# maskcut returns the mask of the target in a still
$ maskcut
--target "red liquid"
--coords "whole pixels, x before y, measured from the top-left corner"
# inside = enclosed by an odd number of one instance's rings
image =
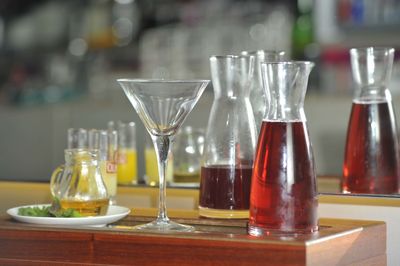
[[[252,172],[252,165],[242,166],[239,168],[232,168],[226,165],[215,165],[211,167],[202,167],[201,170],[200,197],[200,206],[206,208],[230,210],[244,210],[249,209],[250,188]]]
[[[353,103],[347,134],[347,141],[345,151],[345,157],[343,169],[343,182],[342,186],[343,192],[360,193],[372,193],[385,194],[398,193],[399,189],[399,171],[398,144],[394,114],[391,106],[388,102],[368,103]]]
[[[316,179],[314,167],[313,156],[309,140],[305,122],[299,121],[288,122],[268,121],[263,121],[259,137],[253,173],[252,180],[250,203],[250,216],[249,227],[257,227],[267,231],[294,232],[311,232],[317,230],[317,208],[318,204],[317,200]]]

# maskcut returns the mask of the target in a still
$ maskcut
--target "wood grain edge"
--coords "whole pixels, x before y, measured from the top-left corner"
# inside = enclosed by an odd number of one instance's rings
[[[385,258],[385,260],[381,259],[383,264],[386,259],[386,224],[382,222],[380,223],[372,223],[371,226],[365,226],[335,237],[316,243],[309,242],[306,254],[307,265],[350,265],[358,261],[367,261],[373,258]]]
[[[122,264],[129,263],[133,265],[228,265],[293,265],[304,264],[305,260],[305,246],[288,246],[260,243],[248,243],[244,246],[243,243],[217,240],[197,239],[199,240],[171,237],[155,237],[132,235],[124,235],[116,238],[109,234],[95,234],[94,249],[94,263],[109,263]],[[291,256],[286,255],[289,251]],[[107,253],[107,257],[103,255]],[[113,252],[106,252],[112,250]]]

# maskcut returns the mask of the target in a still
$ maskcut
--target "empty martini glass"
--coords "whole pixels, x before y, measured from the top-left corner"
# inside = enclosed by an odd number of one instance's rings
[[[168,154],[172,147],[172,143],[175,135],[187,116],[196,104],[210,80],[173,80],[139,79],[118,79],[118,81],[146,128],[150,135],[156,151],[159,171],[159,207],[157,219],[153,222],[142,225],[135,226],[134,229],[166,232],[169,231],[191,231],[195,229],[191,226],[183,225],[169,220],[167,215],[166,200],[166,182],[165,175],[168,158]]]

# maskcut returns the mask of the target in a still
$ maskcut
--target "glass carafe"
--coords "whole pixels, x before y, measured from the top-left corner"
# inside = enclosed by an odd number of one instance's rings
[[[102,215],[106,213],[109,205],[109,198],[105,184],[102,177],[98,163],[99,161],[99,154],[98,150],[86,149],[65,149],[65,165],[59,166],[54,172],[51,178],[50,185],[50,189],[53,197],[57,198],[61,208],[64,209],[73,208],[80,212],[81,215],[88,216]]]
[[[387,86],[390,80],[394,54],[394,48],[385,48],[369,47],[352,49],[350,51],[353,75],[356,86],[348,127],[344,161],[342,189],[344,193],[367,193],[390,194],[399,192],[399,154],[396,124],[390,91]]]
[[[250,185],[256,140],[256,128],[253,113],[249,99],[249,86],[253,74],[254,56],[212,56],[210,60],[211,74],[214,91],[214,99],[208,123],[203,151],[201,171],[199,211],[200,216],[218,218],[248,218]]]
[[[265,115],[268,104],[263,86],[262,79],[261,63],[270,62],[274,62],[283,61],[285,58],[285,51],[260,50],[256,51],[242,51],[241,54],[244,55],[251,55],[255,56],[254,73],[250,89],[250,102],[253,110],[255,123],[257,128],[256,134],[257,132],[256,138],[258,136],[261,126],[262,121]]]
[[[317,220],[317,209],[318,203],[317,198],[316,177],[313,154],[306,123],[306,119],[303,107],[309,75],[314,64],[310,62],[278,62],[274,63],[265,63],[261,64],[269,107],[263,120],[258,142],[253,171],[250,202],[250,218],[248,226],[248,234],[256,236],[274,234],[287,234],[312,232],[318,229]]]

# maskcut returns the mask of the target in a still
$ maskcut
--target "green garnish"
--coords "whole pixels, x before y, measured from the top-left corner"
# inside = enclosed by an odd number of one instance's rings
[[[18,209],[18,215],[24,216],[45,217],[61,217],[65,218],[72,217],[81,217],[81,214],[76,210],[72,208],[65,209],[61,209],[59,199],[55,198],[54,198],[51,206],[33,207],[22,207]]]
[[[49,212],[50,206],[44,206],[42,207],[22,207],[18,209],[18,215],[26,216],[45,217],[51,217]]]
[[[63,210],[64,209],[60,209],[56,211],[52,211],[50,208],[49,212],[52,216],[49,217],[62,217],[66,218],[71,217],[81,217],[81,214],[76,210],[72,208],[70,208]]]

